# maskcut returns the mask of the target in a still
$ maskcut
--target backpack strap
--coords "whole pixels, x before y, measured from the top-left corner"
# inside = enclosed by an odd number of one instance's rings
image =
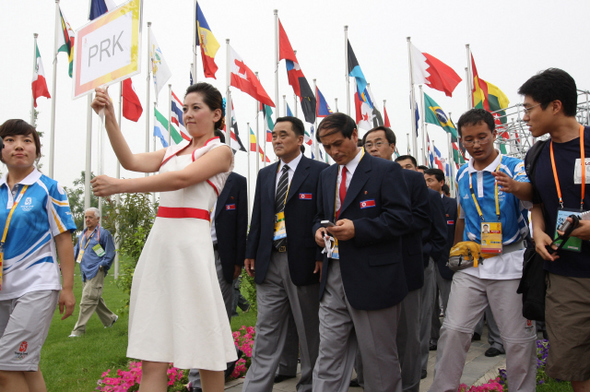
[[[533,144],[534,145],[530,148],[525,157],[525,170],[530,181],[533,187],[533,203],[537,204],[541,202],[540,201],[535,185],[535,170],[537,162],[543,147],[547,142],[547,140],[540,140]]]

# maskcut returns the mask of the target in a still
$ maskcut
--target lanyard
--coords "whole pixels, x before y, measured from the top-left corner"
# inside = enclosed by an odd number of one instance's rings
[[[2,237],[0,241],[0,291],[1,289],[2,280],[3,262],[3,251],[4,245],[7,235],[12,216],[17,206],[29,185],[24,185],[14,203],[8,215]]]
[[[469,176],[469,185],[471,194],[479,216],[482,221],[485,221],[483,214],[476,197],[472,184],[472,173]],[[495,200],[496,212],[497,220],[500,221],[500,211],[499,200],[498,183],[495,179]],[[500,164],[496,167],[495,173],[499,171],[501,163],[501,156],[500,159]]]
[[[99,230],[99,226],[97,226],[90,235],[89,238],[88,235],[88,233],[85,234],[82,239],[82,244],[84,244],[84,239],[86,238],[86,243],[87,244],[83,246],[83,250],[86,250],[87,246],[88,246],[91,239],[95,232],[97,233],[97,243],[99,240],[99,235],[100,237]]]
[[[584,127],[580,123],[580,143],[581,169],[581,192],[580,211],[583,211],[585,194],[585,180],[586,176],[585,169],[585,159],[584,136]],[[558,176],[554,156],[553,145],[553,141],[551,141],[550,146],[550,155],[553,173],[558,197],[559,199],[560,208],[563,209],[564,205]]]

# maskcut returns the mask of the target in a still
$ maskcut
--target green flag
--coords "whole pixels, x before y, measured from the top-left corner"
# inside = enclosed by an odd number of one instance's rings
[[[448,133],[457,138],[457,131],[454,125],[441,108],[436,102],[425,93],[424,92],[425,118],[425,122],[440,126]]]

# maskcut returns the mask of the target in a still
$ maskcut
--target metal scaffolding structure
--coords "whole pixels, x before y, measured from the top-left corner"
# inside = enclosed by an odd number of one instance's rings
[[[496,141],[499,148],[503,145],[507,155],[524,159],[527,151],[535,141],[531,134],[527,125],[522,119],[524,117],[524,113],[522,104],[518,104],[501,111],[493,112],[492,113],[496,119],[496,127],[498,134]],[[590,91],[586,90],[578,90],[578,100],[576,117],[579,123],[586,126],[590,124]],[[548,138],[548,135],[544,135],[540,139]]]

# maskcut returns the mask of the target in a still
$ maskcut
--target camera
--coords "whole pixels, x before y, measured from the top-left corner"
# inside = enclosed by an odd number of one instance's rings
[[[567,219],[566,219],[559,225],[557,229],[565,233],[573,231],[579,224],[580,216],[573,214],[568,217],[571,218],[571,222]]]

